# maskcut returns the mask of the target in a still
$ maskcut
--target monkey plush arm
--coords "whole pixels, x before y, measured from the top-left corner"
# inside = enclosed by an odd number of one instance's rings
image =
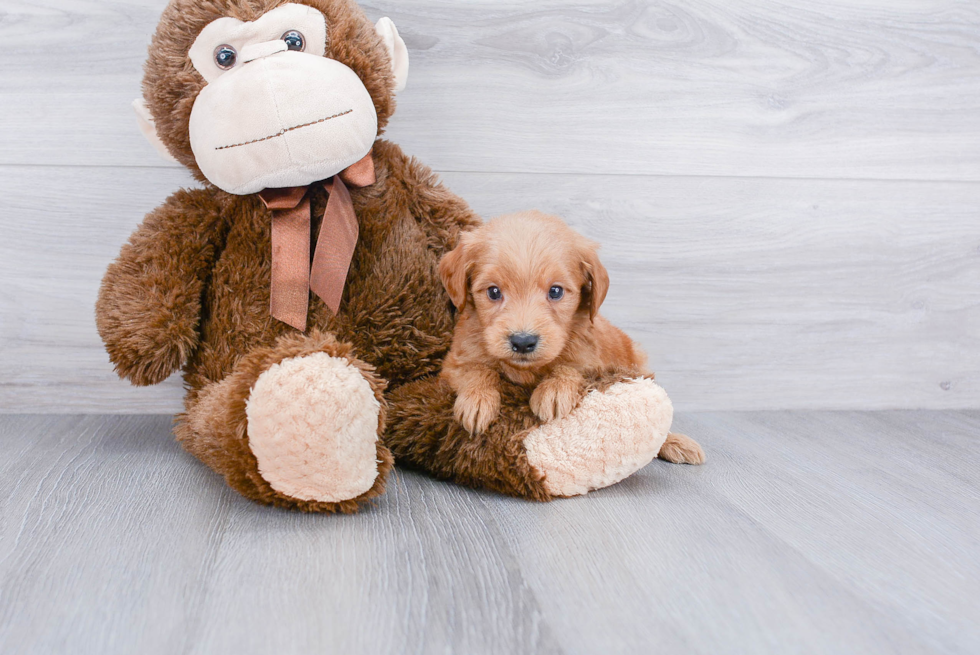
[[[539,501],[549,500],[554,496],[546,487],[544,474],[531,464],[523,442],[528,433],[540,424],[529,407],[529,393],[524,389],[505,380],[500,382],[501,414],[487,429],[477,434],[472,434],[457,421],[454,414],[455,394],[449,382],[443,376],[413,382],[398,388],[388,395],[388,419],[386,424],[385,441],[399,466],[420,470],[432,476],[476,488],[486,488],[497,492]]]
[[[103,279],[96,306],[96,324],[117,373],[137,385],[157,384],[184,365],[197,346],[202,292],[218,253],[225,232],[221,209],[211,192],[199,189],[179,191],[148,215],[123,247],[117,260],[110,265]]]
[[[665,446],[672,417],[672,406],[665,392],[653,380],[631,372],[613,371],[584,379],[582,400],[569,415],[543,424],[530,408],[530,390],[502,379],[500,416],[484,432],[473,436],[454,419],[454,393],[447,380],[431,378],[406,384],[390,393],[385,441],[400,466],[422,470],[433,476],[465,485],[534,500],[578,495],[616,483],[648,464]],[[676,435],[662,457],[675,462],[701,463],[703,455],[692,440]],[[677,450],[686,447],[686,455]]]

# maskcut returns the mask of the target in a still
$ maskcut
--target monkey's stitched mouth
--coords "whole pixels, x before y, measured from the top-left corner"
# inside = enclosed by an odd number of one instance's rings
[[[217,147],[214,150],[223,150],[262,142],[283,136],[289,132],[321,123],[352,113],[353,109],[348,110],[314,121],[281,130],[276,134],[253,140],[236,144]]]

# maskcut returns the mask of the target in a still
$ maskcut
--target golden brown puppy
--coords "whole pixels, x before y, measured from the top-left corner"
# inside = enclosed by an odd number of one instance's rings
[[[443,363],[442,375],[456,392],[455,417],[471,433],[483,432],[492,422],[500,410],[499,382],[501,374],[519,385],[535,386],[529,406],[543,422],[563,417],[575,407],[583,395],[586,373],[615,369],[633,370],[638,375],[647,373],[645,354],[626,334],[597,313],[609,286],[608,272],[598,259],[596,244],[570,229],[560,218],[533,211],[499,217],[462,236],[458,246],[440,260],[439,274],[459,314],[450,352]],[[705,458],[698,444],[684,435],[670,434],[659,455],[671,461],[699,463]]]

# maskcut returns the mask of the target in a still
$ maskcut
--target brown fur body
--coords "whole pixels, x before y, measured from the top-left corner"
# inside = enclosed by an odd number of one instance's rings
[[[350,190],[361,229],[339,314],[334,316],[321,300],[311,293],[308,336],[272,318],[269,313],[269,281],[271,268],[270,213],[256,196],[235,196],[213,188],[179,192],[147,217],[105,276],[97,308],[98,324],[117,371],[137,384],[155,384],[181,367],[188,390],[185,413],[179,417],[175,433],[187,449],[222,474],[238,491],[257,500],[314,510],[354,510],[354,501],[335,507],[283,497],[259,476],[245,436],[245,402],[256,379],[269,366],[286,358],[318,351],[351,358],[364,367],[376,389],[390,388],[437,373],[450,343],[453,318],[437,275],[437,259],[455,240],[460,229],[479,222],[463,201],[438,184],[428,169],[405,156],[395,145],[379,141],[374,150],[378,182],[370,187]],[[321,215],[326,196],[319,192],[313,203],[312,216]],[[379,456],[387,473],[392,456],[380,445]],[[381,483],[368,496],[384,490]]]

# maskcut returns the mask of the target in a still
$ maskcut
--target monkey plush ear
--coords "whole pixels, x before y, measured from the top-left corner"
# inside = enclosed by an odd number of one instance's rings
[[[396,27],[391,19],[383,16],[376,24],[375,28],[387,48],[391,61],[393,74],[395,79],[395,91],[399,92],[406,88],[409,65],[408,51],[404,42],[399,35]]]
[[[151,114],[143,98],[139,98],[132,103],[134,110],[137,115],[138,125],[145,138],[153,145],[161,156],[165,159],[173,162],[177,161],[168,150],[159,137]]]

